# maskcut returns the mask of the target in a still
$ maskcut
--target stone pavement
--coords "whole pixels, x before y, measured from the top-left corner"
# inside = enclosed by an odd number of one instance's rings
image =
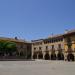
[[[0,75],[75,75],[75,62],[69,62],[65,61],[67,62],[63,61],[49,61],[41,60],[37,60],[35,61],[0,61]]]

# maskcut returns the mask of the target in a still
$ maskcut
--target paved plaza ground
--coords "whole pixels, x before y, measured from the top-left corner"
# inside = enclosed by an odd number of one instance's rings
[[[75,75],[75,62],[69,62],[65,61],[67,62],[63,61],[49,61],[41,60],[37,60],[35,61],[0,61],[0,75]]]

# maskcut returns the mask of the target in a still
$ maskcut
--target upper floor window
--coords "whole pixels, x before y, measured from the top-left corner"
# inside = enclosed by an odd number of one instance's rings
[[[32,44],[34,45],[42,45],[42,42],[36,42],[34,43]]]
[[[40,50],[43,48],[39,47],[39,51]]]
[[[48,50],[48,46],[46,46],[46,50]]]
[[[33,49],[36,50],[36,48]]]
[[[20,48],[23,48],[23,44],[22,45],[21,43]]]
[[[54,49],[54,45],[52,45],[52,51]]]
[[[58,48],[60,49],[61,48],[61,44],[58,44]]]
[[[69,38],[67,38],[67,42],[70,43],[71,43],[71,39]]]
[[[63,38],[61,38],[61,41],[63,41]]]

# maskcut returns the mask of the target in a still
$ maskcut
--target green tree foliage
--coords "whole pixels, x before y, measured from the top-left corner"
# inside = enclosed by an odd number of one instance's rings
[[[7,54],[11,56],[12,56],[13,53],[16,52],[17,48],[16,50],[16,43],[12,42],[4,41],[0,41],[0,53],[4,55],[4,54],[8,55]]]
[[[0,41],[0,54],[3,55],[4,55],[5,51],[5,42],[4,41]]]

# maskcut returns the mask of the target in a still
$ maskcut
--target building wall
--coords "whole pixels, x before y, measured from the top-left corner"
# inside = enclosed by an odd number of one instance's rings
[[[42,52],[44,51],[43,47],[44,49],[43,45],[43,41],[38,41],[40,42],[33,42],[32,45],[32,59],[33,57],[34,51],[38,52],[39,51],[39,47],[41,47]]]
[[[38,40],[37,42],[33,42],[32,45],[32,57],[34,53],[34,48],[36,48],[36,51],[39,51],[39,48],[40,46],[43,53],[43,59],[46,51],[46,47],[47,47],[47,51],[48,50],[50,55],[51,55],[52,45],[54,45],[55,52],[57,55],[58,51],[58,45],[61,44],[61,48],[64,54],[64,40],[56,42],[48,43],[50,42],[45,43],[46,39],[45,41],[42,40],[41,42],[40,40],[41,44],[38,44]]]
[[[17,43],[16,44],[16,46],[19,57],[21,52],[22,52],[25,58],[31,58],[31,43],[29,43],[18,40],[15,39],[13,40],[5,38],[1,38],[0,41],[11,42]],[[28,57],[29,55],[30,53],[30,57]]]
[[[67,59],[68,51],[68,46],[67,43],[68,45],[67,40],[69,37],[71,40],[71,42],[72,46],[71,44],[72,54],[74,54],[75,57],[75,35],[69,35],[64,38],[65,42],[64,40],[65,53],[64,56],[65,54],[65,59]]]
[[[34,48],[36,48],[36,51],[39,51],[39,47],[42,47],[43,57],[44,57],[46,51],[46,46],[48,51],[48,50],[50,55],[51,55],[52,47],[54,45],[55,53],[58,54],[59,48],[58,48],[59,46],[58,45],[61,44],[61,48],[64,55],[64,60],[67,60],[68,58],[67,57],[69,53],[68,53],[69,51],[68,50],[70,49],[68,48],[71,43],[71,49],[70,50],[72,49],[72,54],[74,55],[75,58],[75,31],[74,31],[73,32],[71,31],[71,32],[64,33],[63,35],[60,36],[52,37],[51,38],[44,39],[41,41],[40,40],[37,41],[37,42],[35,41],[32,43],[32,56],[34,52]],[[38,43],[38,41],[41,42],[41,44],[37,44]],[[70,38],[70,41],[69,41],[69,38]],[[50,39],[53,39],[53,40],[50,40]],[[62,38],[64,39],[62,40]],[[69,43],[69,42],[71,42]],[[36,44],[34,45],[34,44]],[[54,42],[53,41],[54,41]],[[71,53],[71,52],[70,52]]]

